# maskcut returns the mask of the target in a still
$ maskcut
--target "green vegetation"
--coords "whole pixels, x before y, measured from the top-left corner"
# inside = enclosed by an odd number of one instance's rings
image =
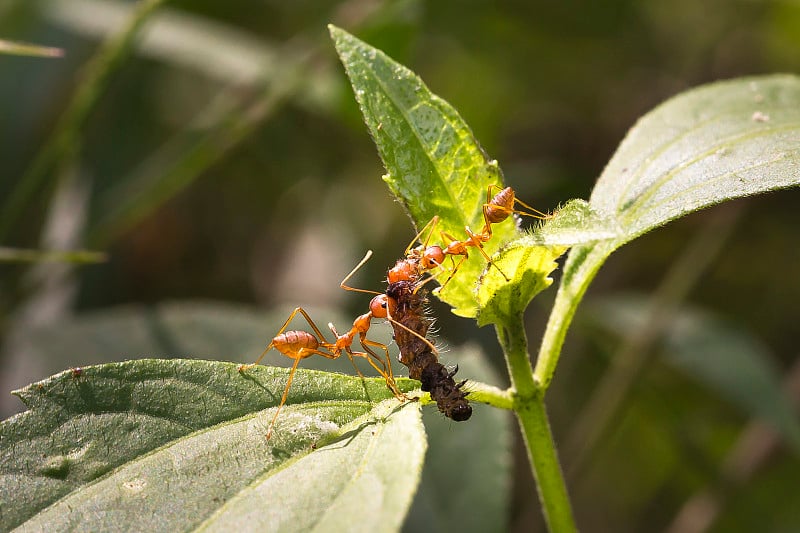
[[[341,530],[501,531],[545,524],[552,531],[586,529],[678,531],[792,529],[800,517],[788,498],[800,469],[800,423],[792,400],[798,386],[774,364],[791,364],[797,297],[793,190],[699,212],[715,204],[796,186],[800,181],[800,77],[762,74],[703,84],[718,75],[680,76],[683,92],[656,75],[642,103],[615,93],[645,85],[632,65],[653,59],[660,35],[677,57],[697,57],[739,19],[764,32],[770,67],[732,69],[733,74],[796,69],[781,51],[792,38],[792,8],[768,4],[697,20],[692,43],[680,37],[666,12],[620,2],[616,10],[582,14],[594,23],[554,35],[548,28],[570,17],[541,5],[537,12],[457,13],[415,2],[388,2],[356,19],[346,6],[283,13],[293,37],[279,45],[251,32],[275,17],[221,15],[212,3],[167,11],[158,0],[137,4],[79,0],[10,7],[0,50],[23,88],[34,70],[47,81],[37,83],[58,105],[20,105],[39,93],[0,87],[8,114],[7,177],[0,181],[0,321],[6,391],[34,381],[14,393],[28,409],[0,422],[0,529]],[[475,251],[433,301],[440,358],[466,380],[475,414],[459,424],[442,418],[414,380],[397,378],[411,401],[398,402],[379,379],[344,375],[346,360],[302,360],[270,441],[264,437],[289,375],[287,369],[261,366],[241,374],[236,363],[252,361],[294,306],[304,305],[321,327],[331,321],[341,331],[366,309],[367,297],[338,289],[338,282],[368,247],[376,252],[352,284],[375,291],[414,233],[438,216],[435,241],[481,228],[488,187],[506,183],[526,202],[554,215],[524,230],[510,221],[496,224],[485,246],[493,265]],[[15,30],[41,18],[78,36],[108,36],[81,68],[81,43]],[[392,56],[407,59],[416,39],[428,44],[423,76],[452,106]],[[364,41],[333,25],[329,31],[354,92],[346,92],[322,29],[327,19],[357,31]],[[386,170],[382,183],[351,99],[353,93]],[[590,182],[634,116],[675,93],[635,122],[588,194]],[[396,353],[389,327],[375,320],[368,336]],[[514,435],[520,434],[528,469],[511,461]],[[267,303],[269,314],[225,302],[257,299]],[[73,89],[55,73],[62,64],[77,78]],[[571,60],[585,66],[581,81],[566,71]],[[680,62],[662,59],[664,71],[678,77]],[[657,284],[653,296],[625,291]],[[437,24],[451,33],[425,33],[425,24]],[[531,65],[532,49],[550,53]],[[8,155],[26,141],[25,157]],[[288,362],[273,352],[267,364]]]

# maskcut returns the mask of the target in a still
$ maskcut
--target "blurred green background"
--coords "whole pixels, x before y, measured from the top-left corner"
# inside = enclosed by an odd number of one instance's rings
[[[143,356],[197,356],[250,362],[259,350],[248,342],[201,343],[190,353],[140,353],[126,337],[103,329],[121,312],[155,317],[164,301],[212,301],[250,314],[269,310],[263,331],[264,344],[293,306],[311,306],[323,326],[333,308],[340,324],[365,311],[367,299],[338,289],[340,280],[370,248],[376,253],[354,283],[379,290],[387,268],[400,256],[415,230],[379,178],[383,171],[325,28],[334,22],[410,67],[458,109],[522,200],[546,211],[573,197],[587,198],[606,161],[635,119],[668,97],[703,82],[746,75],[800,70],[800,3],[793,1],[426,2],[422,1],[173,1],[156,12],[104,82],[89,83],[104,41],[120,34],[137,4],[110,0],[0,1],[0,38],[64,48],[63,59],[0,56],[0,247],[106,251],[107,262],[91,264],[0,262],[1,410],[5,418],[23,407],[6,392],[71,366]],[[800,191],[791,190],[735,202],[693,215],[638,240],[614,254],[594,284],[570,334],[548,403],[579,524],[586,531],[786,531],[800,529],[796,492],[800,469],[797,418],[786,397],[799,394],[797,320],[800,315]],[[462,343],[479,343],[491,365],[503,373],[504,365],[492,330],[455,317],[434,303],[445,360],[456,365]],[[513,493],[501,530],[528,531],[543,527],[538,509],[531,504],[535,489],[523,454],[515,451]],[[97,88],[97,100],[59,143],[53,134],[80,89]],[[555,290],[538,297],[528,312],[530,341],[534,352]],[[218,311],[220,322],[236,323],[228,312]]]

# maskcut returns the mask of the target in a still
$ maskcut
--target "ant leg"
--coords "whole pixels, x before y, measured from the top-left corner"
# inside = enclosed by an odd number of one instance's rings
[[[440,285],[439,291],[443,290],[447,284],[451,281],[459,269],[467,259],[465,255],[456,265],[454,262],[454,266],[445,282]],[[496,264],[485,252],[482,247],[478,247],[483,255],[487,260],[487,266],[493,266],[504,278],[507,282],[511,280]]]
[[[489,216],[489,209],[492,205],[488,202],[483,205],[482,210],[485,223],[482,234],[487,241],[491,238],[493,234],[491,227],[492,223]]]
[[[367,339],[365,334],[361,334],[359,339],[363,349],[365,350],[365,355],[368,355],[373,359],[367,358],[369,363],[385,378],[387,375],[392,376],[391,364],[388,349],[386,345]],[[385,351],[386,355],[385,361],[372,351],[370,347],[380,348]],[[376,360],[381,366],[379,369],[375,364]]]
[[[532,207],[515,197],[515,201],[530,211],[530,213],[516,210],[512,212],[522,215],[529,216],[544,220],[551,219],[555,216],[552,214],[546,214]]]
[[[495,189],[500,192],[504,188],[496,184],[489,184],[487,188],[487,204],[490,203],[493,196],[492,193],[493,189]]]
[[[441,284],[439,290],[441,291],[453,277],[462,264],[467,260],[468,256],[467,248],[470,244],[469,242],[459,241],[447,232],[442,231],[440,234],[442,238],[443,243],[446,243],[445,250],[449,250],[444,253],[450,257],[453,268],[449,271],[450,273],[445,282]],[[440,273],[448,272],[448,271],[444,264],[440,264]],[[455,255],[459,255],[463,257],[457,264],[455,261]],[[453,243],[459,243],[459,246],[455,247],[454,249],[450,250],[450,245]]]
[[[403,401],[409,398],[399,390],[391,373],[380,367],[376,364],[370,356],[381,362],[381,366],[385,366],[380,358],[366,346],[362,345],[365,351],[366,352],[348,351],[350,355],[365,358],[369,363],[381,376],[385,380],[387,387],[398,400]]]
[[[466,254],[456,265],[454,258],[453,260],[454,264],[453,268],[450,272],[450,274],[446,281],[439,286],[439,291],[443,290],[448,283],[449,283],[463,263],[467,260]]]
[[[423,243],[423,247],[427,248],[428,245],[433,235],[440,220],[439,215],[435,215],[429,222],[420,232],[417,237],[418,238],[430,224],[430,230],[427,237]]]
[[[321,345],[328,345],[327,341],[324,335],[307,313],[302,307],[296,308],[303,316],[314,331],[320,341]]]
[[[415,242],[421,242],[420,238],[425,231],[430,227],[430,231],[428,235],[423,244],[423,247],[427,247],[428,244],[432,236],[439,221],[438,215],[435,215],[414,237],[406,248],[404,254],[407,257],[411,251],[414,246]]]
[[[448,255],[461,255],[464,257],[456,264],[453,257],[454,266],[445,282],[439,288],[440,292],[444,288],[455,275],[458,270],[468,258],[468,254],[467,247],[471,246],[477,248],[486,260],[489,266],[494,266],[507,282],[511,279],[492,261],[490,257],[483,248],[483,244],[481,240],[481,235],[473,233],[469,228],[464,228],[469,238],[465,241],[458,241],[450,235],[444,232],[441,233],[442,237],[452,242],[460,243],[461,245],[456,248],[456,252]]]
[[[266,438],[268,441],[271,437],[273,427],[281,410],[285,403],[288,396],[288,394],[294,375],[300,360],[298,356],[295,360],[290,372],[281,400],[273,417],[268,427]]]
[[[370,290],[351,287],[346,285],[349,280],[370,258],[372,254],[372,250],[368,250],[364,257],[348,275],[344,278],[340,284],[340,288],[351,291],[378,295],[383,293]]]
[[[273,343],[271,341],[264,350],[259,356],[254,363],[248,364],[240,364],[237,368],[238,372],[242,373],[258,365],[258,364],[269,351],[273,347]]]
[[[412,292],[414,294],[416,294],[423,286],[431,281],[436,280],[436,276],[430,275],[429,276],[416,283]],[[440,264],[438,268],[443,268]],[[445,271],[446,273],[446,270],[442,270]]]
[[[479,235],[474,234],[469,228],[464,228],[470,238],[470,240],[473,244],[479,251],[483,255],[487,262],[488,266],[494,266],[507,282],[511,279],[493,262],[491,258],[484,249]]]
[[[401,401],[408,398],[399,389],[394,378],[391,366],[391,360],[388,348],[386,345],[362,337],[360,341],[365,351],[381,364],[382,370],[377,367],[373,360],[369,359],[368,360],[375,370],[379,372],[385,379],[388,387],[396,397]],[[382,349],[386,355],[385,361],[379,357],[369,348],[370,346]]]
[[[268,427],[266,438],[268,441],[271,437],[273,427],[283,406],[285,405],[294,376],[299,364],[300,360],[315,354],[331,359],[339,358],[339,355],[314,349],[302,348],[290,356],[295,360],[291,368],[287,382],[282,395],[281,400],[273,417]]]
[[[421,340],[430,347],[433,353],[438,357],[438,351],[434,345],[425,337],[389,316],[387,319],[390,323],[395,325],[405,330],[414,336],[415,336]]]

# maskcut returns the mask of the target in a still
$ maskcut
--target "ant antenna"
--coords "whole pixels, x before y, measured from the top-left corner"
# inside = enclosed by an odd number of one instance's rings
[[[346,284],[353,275],[369,260],[372,255],[372,250],[368,250],[365,256],[343,280],[340,284],[340,288],[351,291],[377,295],[383,294],[382,293],[370,290],[358,288],[351,287]]]

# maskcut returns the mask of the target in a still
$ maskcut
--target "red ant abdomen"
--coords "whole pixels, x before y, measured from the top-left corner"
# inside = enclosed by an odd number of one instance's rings
[[[515,197],[515,193],[511,187],[506,187],[496,194],[486,206],[486,218],[489,223],[494,224],[504,221],[512,213]]]
[[[301,349],[314,350],[318,349],[320,345],[318,339],[313,335],[305,331],[299,330],[290,330],[274,337],[272,343],[277,350],[285,355],[297,354]],[[312,353],[307,354],[312,356]]]

